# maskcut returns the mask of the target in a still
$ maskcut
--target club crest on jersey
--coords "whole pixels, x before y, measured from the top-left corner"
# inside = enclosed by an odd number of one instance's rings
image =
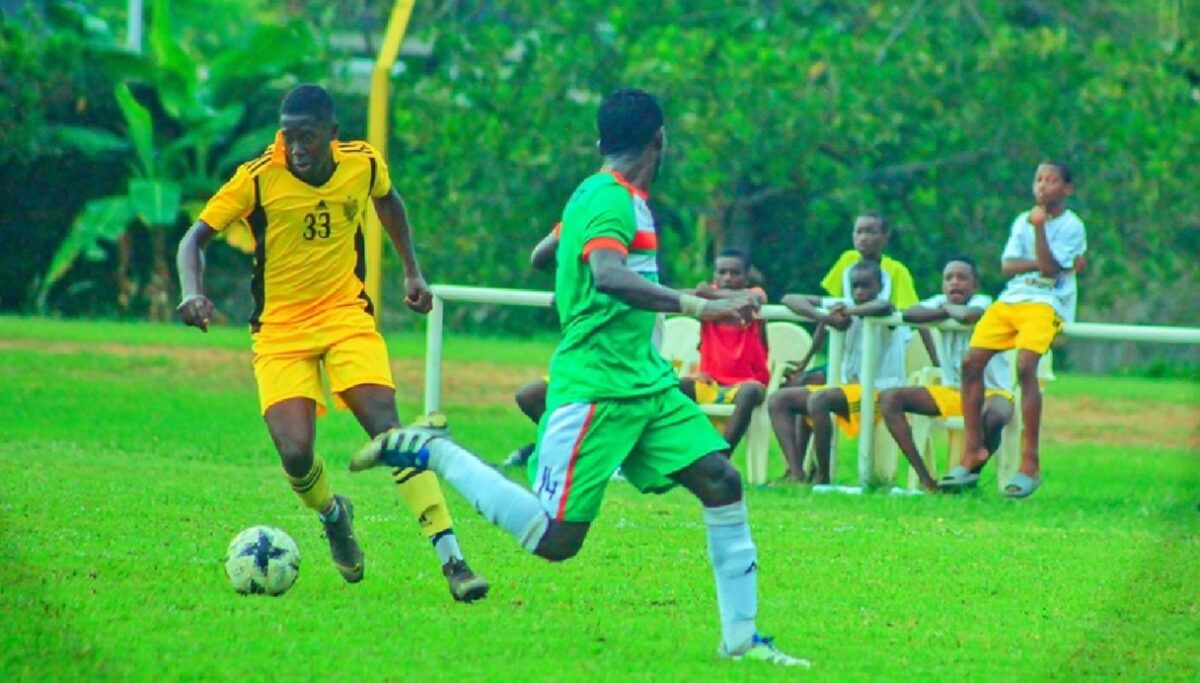
[[[353,222],[354,219],[358,212],[358,203],[356,199],[351,197],[346,200],[344,207],[344,214],[347,222]]]

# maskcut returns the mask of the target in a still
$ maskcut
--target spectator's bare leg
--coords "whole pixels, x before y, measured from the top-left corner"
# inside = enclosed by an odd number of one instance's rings
[[[835,413],[845,418],[849,418],[849,409],[844,390],[834,387],[811,394],[808,401],[808,413],[812,422],[814,449],[817,461],[817,468],[811,480],[812,484],[830,484],[830,462],[832,443],[833,415]]]
[[[783,452],[787,468],[787,477],[797,481],[804,481],[803,464],[804,450],[807,445],[807,431],[804,426],[803,418],[807,413],[807,404],[810,393],[806,388],[784,388],[777,391],[768,399],[768,409],[774,432]]]
[[[968,470],[975,471],[988,460],[988,451],[983,445],[982,415],[984,392],[983,377],[985,367],[996,351],[972,346],[962,360],[962,384],[961,388],[963,416],[965,431],[963,452],[959,463]]]
[[[1040,475],[1039,448],[1039,440],[1042,399],[1037,373],[1040,356],[1032,351],[1022,349],[1018,351],[1017,374],[1022,393],[1021,406],[1023,422],[1022,447],[1022,457],[1019,471],[1036,480]]]
[[[880,394],[879,403],[880,411],[889,432],[918,476],[923,489],[930,492],[938,492],[936,483],[922,459],[914,441],[911,428],[905,416],[906,413],[915,413],[932,417],[940,415],[940,411],[930,392],[921,387],[907,387],[886,390]]]
[[[515,396],[516,403],[522,412],[527,415],[534,424],[538,424],[545,410],[545,406],[548,383],[543,380],[536,380],[520,387]]]
[[[740,384],[735,398],[733,414],[727,422],[724,431],[724,438],[729,444],[730,448],[728,452],[731,456],[743,437],[749,425],[754,409],[761,405],[765,397],[766,391],[765,386],[758,382],[751,381]]]
[[[984,437],[984,444],[990,457],[999,448],[1004,428],[1012,418],[1014,410],[1013,402],[1009,399],[998,395],[994,395],[985,398],[982,417]]]

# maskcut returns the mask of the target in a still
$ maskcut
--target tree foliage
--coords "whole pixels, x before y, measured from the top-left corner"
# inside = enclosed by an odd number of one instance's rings
[[[135,53],[120,44],[103,19],[71,5],[55,5],[68,33],[77,32],[78,45],[114,85],[112,97],[121,114],[117,133],[103,126],[54,125],[44,128],[56,143],[94,160],[113,156],[127,160],[128,174],[122,193],[90,199],[73,221],[70,230],[55,252],[40,282],[38,304],[44,309],[47,296],[80,256],[99,261],[111,258],[102,245],[114,245],[114,276],[120,308],[127,311],[133,298],[145,300],[151,319],[165,320],[170,315],[173,286],[167,233],[178,232],[184,212],[194,213],[237,164],[261,151],[276,127],[247,114],[255,91],[281,78],[312,72],[318,56],[317,43],[305,24],[296,21],[259,26],[229,38],[223,50],[211,55],[180,41],[168,0],[153,0],[144,54]],[[145,278],[131,277],[131,228],[142,227],[148,235],[151,266]],[[250,239],[247,230],[233,232],[245,240]]]
[[[850,247],[849,232],[856,212],[879,207],[897,226],[889,252],[911,265],[923,294],[933,294],[943,258],[964,251],[981,261],[989,290],[1000,287],[999,256],[1012,216],[1030,205],[1032,172],[1041,158],[1063,159],[1077,171],[1075,206],[1089,227],[1091,250],[1082,299],[1086,318],[1101,318],[1131,292],[1160,289],[1159,283],[1197,279],[1194,259],[1200,216],[1186,199],[1200,176],[1194,140],[1200,117],[1196,47],[1175,24],[1164,27],[1159,4],[1078,2],[1050,11],[1042,3],[959,0],[932,2],[673,3],[620,1],[562,3],[549,13],[541,2],[420,3],[409,33],[434,45],[430,59],[412,63],[394,87],[393,176],[418,217],[419,243],[433,280],[508,286],[528,285],[527,249],[550,227],[576,182],[597,166],[593,111],[604,94],[619,86],[634,85],[659,93],[667,109],[669,158],[653,197],[680,285],[706,276],[711,251],[732,244],[750,248],[771,292],[812,291],[839,251]]]
[[[855,213],[880,208],[896,227],[888,252],[911,266],[922,294],[933,293],[943,258],[962,251],[979,260],[989,292],[1002,286],[997,259],[1011,218],[1031,203],[1029,184],[1037,161],[1053,157],[1072,164],[1078,179],[1073,205],[1088,225],[1091,249],[1082,282],[1081,318],[1130,322],[1194,322],[1195,313],[1175,294],[1200,284],[1193,256],[1200,247],[1200,215],[1189,200],[1199,177],[1194,130],[1200,130],[1200,27],[1195,9],[1178,0],[1143,2],[996,0],[669,2],[658,0],[582,0],[550,6],[529,0],[417,2],[402,72],[392,81],[392,176],[409,204],[423,266],[431,280],[497,286],[548,286],[548,278],[529,274],[527,251],[551,227],[578,181],[596,168],[594,113],[603,95],[620,86],[637,86],[659,93],[667,110],[668,160],[651,200],[660,221],[665,264],[679,286],[707,276],[712,251],[731,244],[749,248],[771,294],[816,290],[822,273],[849,243]],[[54,10],[36,21],[0,25],[0,161],[7,160],[0,204],[0,231],[38,249],[41,273],[49,259],[44,234],[60,235],[87,200],[130,192],[129,178],[148,176],[179,183],[184,199],[201,197],[268,138],[280,89],[264,88],[298,60],[333,54],[331,47],[302,46],[274,27],[302,13],[322,40],[380,28],[390,2],[286,3],[178,0],[168,41],[149,36],[145,59],[99,48],[125,9],[121,0],[97,0],[95,15],[58,11],[70,3],[43,3]],[[72,211],[40,231],[25,230],[4,212],[45,195],[61,197]],[[310,75],[331,74],[347,135],[360,136],[361,84],[328,63]],[[124,80],[154,125],[150,155],[111,93]],[[472,313],[488,325],[529,322],[504,309]],[[99,255],[85,230],[72,237],[85,253]],[[62,179],[28,158],[57,158]],[[24,192],[22,178],[32,173],[40,183],[36,192]],[[21,216],[50,216],[50,209],[37,205]],[[103,204],[87,215],[115,215]]]

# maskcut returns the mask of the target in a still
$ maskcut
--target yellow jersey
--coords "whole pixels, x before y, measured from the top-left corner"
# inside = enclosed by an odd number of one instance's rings
[[[322,186],[311,186],[293,175],[287,166],[281,132],[262,156],[241,165],[232,177],[209,201],[198,218],[218,232],[239,220],[247,221],[255,240],[251,288],[255,306],[249,321],[253,332],[258,332],[263,325],[294,325],[309,320],[327,310],[343,307],[356,307],[373,314],[373,305],[365,290],[364,218],[370,199],[384,197],[392,190],[388,167],[377,151],[364,142],[331,142],[334,172]]]
[[[916,292],[912,275],[904,264],[888,256],[881,256],[880,265],[882,280],[879,298],[890,302],[896,311],[902,311],[917,304],[920,300]],[[842,253],[838,260],[821,281],[821,286],[833,297],[851,299],[849,283],[849,270],[853,265],[862,260],[862,256],[857,250],[851,249]]]

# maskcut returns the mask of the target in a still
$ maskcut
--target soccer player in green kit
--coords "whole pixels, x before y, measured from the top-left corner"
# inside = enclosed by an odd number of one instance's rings
[[[393,430],[374,439],[351,459],[353,471],[382,465],[430,468],[474,504],[482,515],[514,536],[530,552],[555,562],[576,556],[600,507],[608,480],[618,468],[639,491],[658,493],[681,484],[701,501],[716,584],[721,626],[720,656],[738,660],[760,660],[782,666],[808,666],[810,662],[785,654],[757,632],[757,556],[749,528],[740,475],[723,454],[729,447],[697,406],[680,391],[674,370],[651,345],[656,312],[682,313],[717,322],[748,323],[756,313],[759,303],[750,297],[707,301],[657,284],[657,236],[646,193],[658,173],[666,146],[662,109],[654,96],[639,90],[619,90],[603,100],[597,115],[602,168],[580,184],[563,211],[554,296],[564,336],[551,361],[547,409],[540,423],[536,462],[529,468],[533,493],[519,487],[448,438],[446,431],[417,427]]]

